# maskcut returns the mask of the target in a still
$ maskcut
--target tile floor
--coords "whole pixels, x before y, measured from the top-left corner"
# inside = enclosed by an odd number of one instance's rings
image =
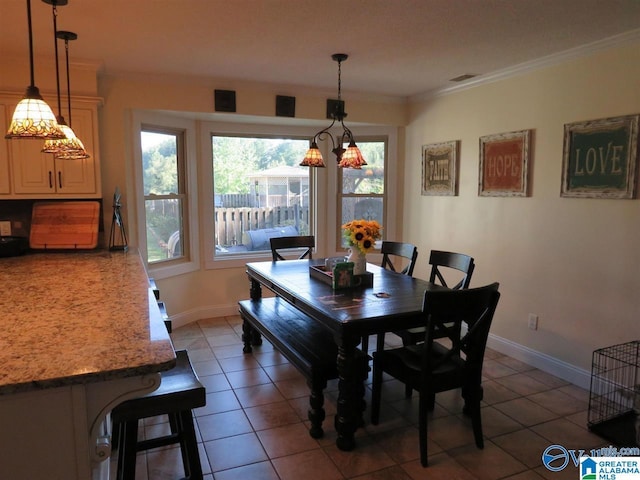
[[[349,453],[336,449],[333,425],[338,382],[331,382],[325,393],[325,437],[317,441],[308,435],[306,418],[308,391],[303,376],[266,342],[251,354],[242,354],[240,317],[233,316],[204,320],[174,330],[172,337],[176,349],[187,349],[195,369],[207,390],[207,405],[195,411],[201,461],[206,480],[335,480],[500,479],[527,480],[544,478],[558,480],[580,478],[572,462],[561,472],[550,472],[541,463],[541,453],[550,444],[560,444],[569,449],[590,449],[610,444],[587,430],[588,392],[564,381],[490,349],[485,360],[483,424],[485,448],[480,450],[475,447],[470,422],[461,414],[462,404],[457,391],[437,394],[437,404],[429,423],[429,467],[423,469],[419,463],[417,420],[417,395],[405,400],[403,386],[394,380],[384,382],[383,405],[380,423],[376,426],[369,424],[369,411],[365,412],[365,426],[356,433],[357,449]],[[184,476],[178,447],[166,447],[138,454],[136,480],[178,479]],[[166,418],[145,419],[145,434],[167,428]]]

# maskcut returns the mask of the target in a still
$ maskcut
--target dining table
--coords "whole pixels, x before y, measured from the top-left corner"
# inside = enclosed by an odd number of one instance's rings
[[[374,335],[424,325],[422,310],[425,290],[440,290],[446,288],[427,281],[398,273],[367,263],[367,272],[373,275],[373,281],[362,282],[364,286],[341,289],[334,289],[330,282],[323,281],[317,274],[311,275],[313,267],[322,268],[325,262],[323,258],[310,260],[298,260],[254,262],[246,264],[246,270],[250,283],[250,298],[258,301],[262,296],[264,287],[328,329],[332,334],[337,346],[338,394],[337,409],[334,424],[337,433],[336,444],[340,450],[349,451],[355,448],[354,434],[359,427],[364,425],[363,414],[366,404],[364,400],[364,383],[368,375],[368,366],[357,360],[363,356],[357,349],[364,335]],[[251,335],[251,326],[245,321],[242,329]]]

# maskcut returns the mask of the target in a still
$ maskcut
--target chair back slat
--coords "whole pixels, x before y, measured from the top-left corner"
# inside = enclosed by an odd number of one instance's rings
[[[381,266],[383,268],[406,275],[412,276],[418,254],[417,247],[410,243],[390,241],[382,241],[381,252],[383,256]],[[397,266],[402,259],[407,262],[403,269]],[[393,264],[395,260],[396,265]]]
[[[471,256],[465,254],[445,251],[432,250],[430,254],[430,258],[429,262],[432,267],[430,275],[429,281],[456,290],[469,288],[473,272],[475,267],[474,260]],[[447,280],[448,275],[445,274],[445,269],[449,269],[448,273],[453,270],[460,272],[462,275],[458,282],[451,286]]]
[[[286,236],[284,237],[272,237],[270,240],[270,245],[272,254],[272,258],[274,262],[287,259],[281,254],[280,250],[305,249],[299,254],[298,259],[303,259],[305,258],[312,259],[313,250],[315,247],[315,236]]]

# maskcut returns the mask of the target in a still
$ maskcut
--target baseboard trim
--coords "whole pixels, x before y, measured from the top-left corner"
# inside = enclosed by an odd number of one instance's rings
[[[575,385],[588,390],[590,386],[590,372],[541,352],[532,349],[496,335],[490,333],[487,345],[492,349],[526,363],[534,367],[563,379]],[[227,305],[202,307],[170,316],[174,328],[178,328],[205,318],[214,318],[238,315],[238,307],[236,303]]]
[[[579,387],[589,390],[590,386],[590,372],[563,361],[557,359],[551,356],[490,333],[487,345],[491,348],[499,352],[512,357],[534,367],[565,380]]]
[[[238,306],[236,302],[235,304],[216,306],[210,306],[198,308],[179,313],[175,315],[171,315],[170,319],[174,328],[178,328],[202,319],[224,317],[238,315]]]

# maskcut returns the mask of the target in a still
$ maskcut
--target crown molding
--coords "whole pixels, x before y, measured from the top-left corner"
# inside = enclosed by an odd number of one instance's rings
[[[560,52],[531,61],[519,64],[487,74],[481,75],[463,83],[427,92],[410,97],[410,102],[420,102],[436,97],[455,93],[487,84],[503,80],[551,66],[557,65],[572,60],[591,55],[596,52],[633,43],[640,41],[640,28],[617,35]]]

